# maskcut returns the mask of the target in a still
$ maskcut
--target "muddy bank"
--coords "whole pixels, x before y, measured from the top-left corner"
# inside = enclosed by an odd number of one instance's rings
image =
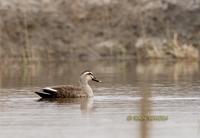
[[[123,1],[117,0],[103,0],[99,1],[89,0],[61,0],[57,1],[49,0],[42,0],[38,1],[28,0],[29,1],[23,0],[20,1],[14,0],[0,3],[0,55],[1,59],[13,58],[26,59],[43,59],[47,60],[58,59],[64,60],[67,58],[90,58],[113,57],[122,58],[126,57],[155,58],[189,58],[195,51],[195,58],[198,58],[198,47],[200,44],[200,20],[199,16],[200,10],[200,0],[193,1],[189,2],[181,0],[137,0],[133,1],[127,0]],[[165,43],[169,46],[174,39],[174,34],[178,35],[179,49],[185,49],[178,52],[182,54],[176,54],[176,46],[172,48],[170,55],[169,50],[165,52]],[[156,55],[153,51],[153,56],[149,56],[148,51],[146,53],[146,41],[149,39],[154,42],[154,38],[159,41],[162,41],[161,45],[156,45],[155,43],[150,43],[150,49],[158,49]],[[193,49],[185,54],[181,53],[186,49]],[[188,47],[190,48],[182,48],[182,46]]]

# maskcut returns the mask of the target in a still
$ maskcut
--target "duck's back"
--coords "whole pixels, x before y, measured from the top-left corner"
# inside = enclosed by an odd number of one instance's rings
[[[59,85],[61,86],[56,86],[43,88],[40,92],[36,92],[40,97],[45,98],[72,98],[87,97],[86,93],[83,92],[80,87],[78,87],[70,85]]]
[[[63,85],[59,86],[55,86],[51,88],[57,90],[57,97],[70,98],[87,97],[85,96],[87,95],[83,92],[82,91],[80,87],[69,85]]]

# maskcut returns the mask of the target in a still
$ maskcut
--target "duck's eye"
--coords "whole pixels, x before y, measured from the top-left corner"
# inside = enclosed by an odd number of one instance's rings
[[[93,74],[92,73],[88,73],[88,75],[92,78],[93,78]]]
[[[89,72],[89,73],[86,74],[88,75],[93,75],[93,74]]]

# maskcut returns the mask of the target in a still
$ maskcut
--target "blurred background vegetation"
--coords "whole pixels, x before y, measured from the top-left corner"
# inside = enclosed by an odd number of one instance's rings
[[[0,0],[0,59],[4,61],[9,59],[30,60],[64,60],[73,58],[82,59],[119,58],[167,58],[199,59],[200,31],[200,0],[122,0],[48,0]]]

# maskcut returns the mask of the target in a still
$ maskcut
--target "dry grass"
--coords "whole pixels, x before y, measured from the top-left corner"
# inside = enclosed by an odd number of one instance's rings
[[[13,0],[8,7],[4,5],[0,6],[0,58],[5,59],[9,58],[29,60],[56,60],[54,59],[64,60],[68,58],[90,58],[94,59],[104,57],[131,57],[136,56],[143,57],[146,53],[145,57],[152,58],[163,58],[166,56],[170,56],[176,58],[181,58],[190,57],[197,58],[196,48],[186,44],[176,44],[172,41],[167,41],[169,44],[167,52],[163,51],[163,46],[159,47],[151,45],[142,50],[139,54],[135,45],[139,38],[168,38],[174,31],[180,34],[180,39],[199,45],[199,40],[200,34],[196,31],[199,27],[196,20],[199,14],[198,10],[192,13],[190,12],[184,11],[179,7],[170,4],[154,3],[159,5],[153,7],[150,1],[132,1],[126,0],[122,1],[118,0],[103,1],[77,0],[61,0],[57,1],[49,0],[50,2],[27,0],[17,1]],[[188,25],[188,21],[190,18],[192,22]],[[99,50],[99,45],[103,48]],[[190,29],[191,26],[195,29]],[[175,20],[177,18],[180,20]],[[107,45],[109,41],[109,46]]]
[[[153,59],[151,58],[158,59],[167,59],[171,58],[176,59],[187,59],[198,60],[199,58],[199,50],[192,45],[190,44],[181,44],[178,39],[178,35],[176,32],[171,40],[165,40],[167,39],[162,40],[154,38],[141,38],[137,41],[136,45],[138,57],[141,58],[146,58]]]
[[[198,49],[193,46],[194,45],[188,44],[180,44],[180,42],[178,40],[178,34],[175,33],[173,39],[174,40],[171,40],[168,44],[168,45],[166,49],[166,53],[173,57],[174,58],[189,59],[199,59],[199,53]]]

